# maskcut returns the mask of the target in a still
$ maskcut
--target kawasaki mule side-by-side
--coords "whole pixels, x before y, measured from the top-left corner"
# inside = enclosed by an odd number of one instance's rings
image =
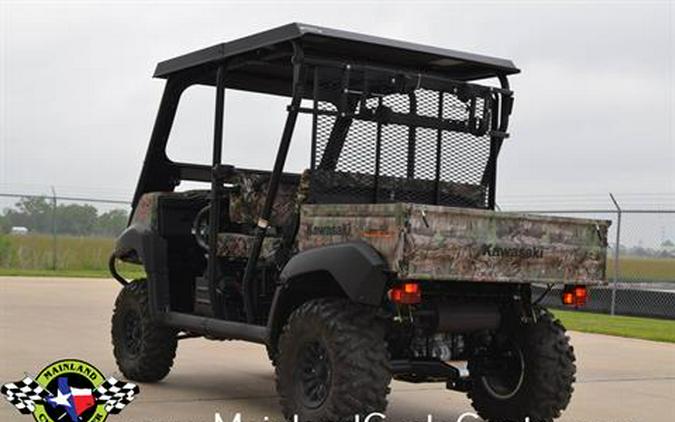
[[[467,393],[480,416],[489,421],[549,421],[559,416],[570,400],[575,378],[574,354],[563,326],[531,296],[532,283],[564,285],[563,302],[580,306],[586,299],[586,286],[604,283],[608,222],[495,212],[497,158],[505,140],[514,98],[507,77],[520,72],[511,61],[301,24],[292,24],[160,62],[154,75],[167,81],[133,201],[133,213],[127,229],[120,236],[110,263],[113,276],[123,284],[112,318],[113,351],[123,375],[135,381],[156,382],[170,373],[179,339],[191,337],[242,340],[264,344],[275,367],[283,416],[304,421],[337,422],[385,410],[390,381],[442,382],[450,389]],[[240,168],[223,156],[224,98],[228,89],[290,97],[282,138],[268,140],[278,150],[272,170]],[[212,86],[215,106],[212,165],[173,162],[165,152],[182,92],[193,85]],[[311,152],[301,175],[284,171],[298,116],[311,119]],[[116,259],[143,265],[148,279],[127,281],[115,270]],[[209,182],[210,190],[176,190],[184,181]],[[265,126],[264,112],[250,117]],[[230,146],[247,139],[227,139]]]

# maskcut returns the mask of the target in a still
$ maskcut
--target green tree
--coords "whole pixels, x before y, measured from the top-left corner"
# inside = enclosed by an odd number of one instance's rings
[[[52,202],[45,197],[22,197],[15,205],[16,209],[7,210],[5,217],[6,222],[10,227],[15,226],[26,226],[30,231],[43,232],[47,232],[51,230],[52,220]]]
[[[117,236],[123,231],[126,226],[128,219],[128,215],[127,211],[120,209],[115,209],[101,214],[98,218],[96,229],[96,234],[107,236]]]
[[[70,205],[58,205],[56,215],[57,216],[56,223],[57,233],[64,234],[78,235],[80,236],[93,234],[95,228],[97,223],[97,209],[90,205],[68,204]]]
[[[9,233],[9,232],[11,228],[10,222],[8,220],[6,215],[4,215],[0,214],[0,235]]]
[[[120,209],[111,210],[100,215],[94,206],[78,204],[59,204],[56,209],[55,222],[51,198],[43,197],[26,197],[21,199],[16,203],[14,208],[5,210],[4,215],[0,215],[0,233],[7,232],[14,226],[26,226],[31,232],[46,233],[52,233],[54,223],[57,234],[67,234],[81,236],[91,235],[112,236],[118,235],[126,226],[128,215],[127,211]]]

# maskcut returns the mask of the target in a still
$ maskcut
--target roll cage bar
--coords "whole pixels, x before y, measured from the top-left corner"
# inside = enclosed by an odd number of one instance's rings
[[[245,313],[249,323],[254,323],[254,309],[251,294],[252,283],[289,149],[298,114],[307,112],[313,116],[311,170],[334,170],[350,123],[354,119],[376,122],[379,126],[390,124],[408,127],[482,134],[489,137],[489,156],[480,184],[488,187],[487,208],[494,208],[497,158],[507,131],[513,99],[507,75],[520,72],[506,61],[484,63],[485,70],[475,60],[477,56],[466,58],[467,66],[461,67],[459,80],[442,73],[436,68],[417,69],[385,63],[375,63],[328,56],[326,51],[318,52],[315,43],[306,43],[302,36],[285,40],[272,48],[258,48],[227,57],[205,50],[159,64],[155,75],[167,79],[142,171],[132,203],[134,210],[144,192],[171,191],[182,181],[211,182],[210,201],[209,240],[211,252],[217,249],[217,235],[220,230],[221,198],[224,193],[224,180],[235,171],[233,167],[222,163],[222,148],[225,89],[237,89],[289,96],[291,101],[270,179],[265,202],[255,228],[255,240],[246,265],[242,283]],[[167,156],[165,150],[180,96],[185,89],[194,84],[216,85],[212,166],[173,162]],[[439,116],[435,118],[390,111],[380,107],[366,108],[366,101],[392,94],[409,92],[419,89],[465,91],[467,95],[482,96],[486,99],[481,121],[469,119],[468,124]],[[336,120],[321,161],[316,161],[317,118],[331,114]],[[209,253],[207,271],[216,317],[223,317],[222,305],[216,299],[217,257]],[[470,84],[465,80],[497,76],[500,88]],[[334,83],[322,84],[318,72],[333,75]],[[323,101],[335,104],[335,110],[320,110],[318,104]],[[313,108],[301,108],[302,99],[313,100]],[[439,170],[437,165],[435,176],[437,200],[439,195]],[[407,177],[412,177],[415,171],[408,160]],[[373,202],[377,202],[377,176]],[[265,74],[258,71],[264,67],[270,68]],[[480,69],[472,74],[467,69]],[[486,122],[490,118],[489,130]]]

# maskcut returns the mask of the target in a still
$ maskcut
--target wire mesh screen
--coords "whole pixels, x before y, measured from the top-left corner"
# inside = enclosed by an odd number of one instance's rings
[[[312,202],[352,203],[409,202],[483,208],[488,208],[489,185],[484,175],[488,167],[491,141],[490,130],[492,101],[489,95],[460,95],[456,89],[447,92],[417,87],[403,93],[397,92],[374,95],[366,90],[352,91],[343,86],[342,92],[356,92],[352,97],[337,96],[335,101],[317,101],[315,107],[315,135],[310,195]]]

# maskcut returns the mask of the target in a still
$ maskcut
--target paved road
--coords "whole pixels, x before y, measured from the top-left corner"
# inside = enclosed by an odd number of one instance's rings
[[[24,371],[34,375],[45,365],[60,358],[76,357],[93,363],[107,375],[117,374],[109,343],[109,321],[111,308],[119,286],[113,281],[94,279],[0,278],[0,382],[15,381],[23,376]],[[263,347],[239,342],[211,342],[200,339],[189,339],[180,344],[175,369],[164,382],[153,385],[141,385],[141,393],[137,400],[118,417],[109,419],[123,421],[212,422],[217,411],[224,421],[231,421],[236,412],[242,412],[242,421],[263,421],[266,415],[273,421],[281,421],[273,380],[273,373]],[[675,421],[675,345],[578,333],[571,333],[579,361],[579,374],[573,401],[560,421],[611,422]],[[460,414],[473,410],[463,394],[445,391],[442,386],[433,384],[414,385],[395,382],[393,387],[387,419],[395,421],[426,421],[427,414],[433,414],[433,421],[455,422]],[[0,400],[0,421],[31,420],[19,415],[6,401]]]

